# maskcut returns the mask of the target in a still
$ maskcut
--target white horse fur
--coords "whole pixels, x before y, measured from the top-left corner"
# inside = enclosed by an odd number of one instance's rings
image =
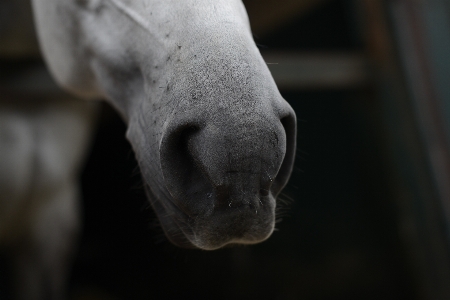
[[[295,150],[296,121],[294,111],[281,96],[253,40],[245,8],[239,0],[32,0],[39,41],[47,64],[56,81],[67,90],[85,99],[104,98],[121,114],[127,125],[127,137],[135,152],[143,177],[148,197],[169,240],[178,246],[213,250],[228,244],[253,244],[267,239],[274,229],[276,197],[286,183],[291,173]],[[16,279],[20,299],[62,299],[70,251],[77,226],[77,171],[87,143],[93,110],[80,103],[72,102],[45,101],[44,108],[28,113],[26,107],[34,104],[11,104],[16,110],[8,110],[8,104],[0,101],[0,243],[15,245]],[[31,287],[26,292],[23,285]]]

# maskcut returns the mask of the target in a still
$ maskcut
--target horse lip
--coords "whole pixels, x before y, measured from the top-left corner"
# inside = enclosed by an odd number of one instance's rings
[[[246,227],[250,224],[244,224],[243,230],[241,233],[235,232],[227,235],[227,229],[220,225],[217,227],[214,225],[207,226],[208,222],[211,221],[208,217],[204,218],[197,218],[193,224],[189,222],[193,218],[188,217],[187,221],[183,220],[183,216],[178,216],[172,219],[184,235],[184,236],[190,243],[192,247],[204,250],[215,250],[231,244],[255,244],[263,241],[270,237],[273,232],[273,225],[268,227],[264,235],[257,237],[252,236],[247,230],[252,226]],[[230,221],[242,218],[242,212],[238,210],[238,211],[229,212],[225,211],[216,211],[216,217],[220,219],[220,215],[227,220],[224,224],[229,224],[224,227],[229,226]],[[201,228],[209,228],[210,231],[214,228],[220,232],[224,232],[222,238],[210,240],[209,238],[204,239],[205,237]],[[250,215],[247,209],[246,214]]]
[[[188,237],[187,231],[191,231],[192,229],[186,223],[182,221],[177,218],[169,218],[171,217],[162,218],[160,217],[159,219],[166,236],[172,243],[179,247],[197,249],[198,247],[193,244]]]
[[[266,239],[271,235],[273,228],[264,239],[250,240],[244,237],[229,237],[217,242],[211,243],[202,240],[196,230],[197,221],[201,223],[208,222],[208,216],[203,217],[198,215],[194,216],[187,213],[175,203],[176,199],[174,199],[170,193],[163,193],[162,197],[155,197],[149,185],[146,185],[146,190],[149,195],[149,197],[152,201],[152,205],[156,212],[162,228],[168,240],[178,247],[195,249],[212,250],[218,249],[231,244],[253,244],[258,243]],[[229,213],[225,211],[215,211],[220,215],[224,214],[228,215]],[[240,212],[235,211],[232,215],[239,214]],[[262,197],[260,198],[271,198],[270,196]]]
[[[149,199],[151,199],[152,206],[155,211],[162,228],[166,236],[170,242],[179,247],[186,248],[199,248],[190,242],[183,230],[183,226],[180,226],[180,221],[185,224],[185,222],[180,220],[176,217],[170,217],[168,214],[167,209],[158,196],[157,198],[148,184],[145,185],[145,190]],[[184,217],[186,214],[173,203],[171,199],[167,199],[166,203],[169,203],[170,207],[178,213],[181,213]],[[182,235],[179,235],[181,231]]]

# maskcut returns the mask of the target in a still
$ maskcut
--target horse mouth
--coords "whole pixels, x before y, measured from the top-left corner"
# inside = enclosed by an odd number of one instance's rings
[[[170,200],[166,199],[165,204],[167,205],[163,205],[162,201],[155,195],[149,185],[145,184],[145,191],[157,216],[165,235],[170,242],[176,246],[183,248],[198,248],[193,244],[186,238],[186,234],[183,232],[182,227],[185,231],[189,231],[188,227],[184,226],[184,222],[177,216],[185,214],[175,206]]]
[[[274,229],[275,211],[275,200],[272,195],[268,195],[265,204],[257,208],[252,205],[242,206],[231,211],[218,211],[206,216],[201,215],[191,216],[178,207],[173,199],[162,199],[155,196],[148,186],[146,190],[160,222],[162,228],[166,236],[171,243],[182,248],[190,248],[206,250],[215,250],[223,247],[227,245],[242,244],[255,244],[263,241],[270,237]]]

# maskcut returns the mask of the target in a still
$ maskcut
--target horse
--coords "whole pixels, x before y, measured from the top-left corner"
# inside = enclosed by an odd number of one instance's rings
[[[277,196],[286,184],[292,171],[296,144],[296,117],[294,111],[282,97],[253,39],[247,13],[241,0],[72,0],[32,0],[36,31],[43,56],[52,76],[62,88],[81,99],[76,101],[21,101],[14,99],[0,102],[0,243],[14,246],[15,285],[18,299],[62,299],[71,256],[79,225],[77,200],[79,193],[77,175],[88,143],[94,117],[91,100],[104,99],[118,111],[127,126],[126,137],[132,146],[142,175],[145,191],[166,236],[173,244],[182,247],[212,250],[235,244],[254,244],[266,240],[274,230]]]

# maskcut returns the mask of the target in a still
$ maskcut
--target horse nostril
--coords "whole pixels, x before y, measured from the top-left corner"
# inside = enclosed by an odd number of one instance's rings
[[[265,189],[261,188],[259,192],[261,196],[265,197],[268,196],[270,191],[267,189]]]
[[[202,126],[192,123],[175,121],[167,127],[160,144],[160,161],[165,185],[175,204],[186,213],[190,215],[212,214],[216,210],[229,210],[229,207],[237,207],[242,203],[247,204],[253,201],[257,201],[255,196],[266,198],[271,195],[275,198],[287,182],[291,173],[295,153],[296,123],[295,114],[289,106],[280,117],[271,115],[265,118],[255,116],[253,122],[243,122],[237,119],[231,124],[224,124],[216,122],[201,122]]]
[[[162,140],[160,150],[160,158],[162,171],[167,189],[179,206],[188,213],[197,213],[191,209],[196,205],[192,205],[199,197],[203,196],[211,198],[213,194],[213,190],[209,181],[205,176],[200,164],[190,148],[191,140],[201,132],[201,127],[191,124],[186,124],[167,131],[167,133]]]
[[[292,171],[295,157],[296,141],[296,117],[294,112],[290,106],[287,114],[280,119],[281,123],[283,126],[286,136],[286,152],[283,161],[276,177],[273,182],[272,189],[273,196],[277,196],[279,192],[283,189],[289,179],[290,175]]]

